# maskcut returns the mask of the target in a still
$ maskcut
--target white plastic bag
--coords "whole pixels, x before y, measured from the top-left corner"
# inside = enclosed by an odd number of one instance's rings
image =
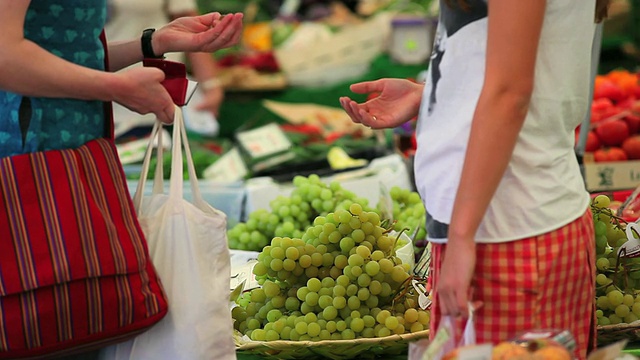
[[[226,216],[205,202],[200,193],[180,107],[176,109],[176,116],[173,130],[172,163],[169,192],[165,195],[162,177],[162,143],[158,147],[158,158],[153,189],[151,196],[143,196],[151,156],[152,144],[162,126],[158,123],[154,127],[149,147],[146,154],[140,179],[134,198],[134,204],[138,213],[140,223],[147,238],[150,255],[166,292],[169,303],[169,312],[163,320],[146,332],[129,341],[106,348],[101,353],[101,359],[126,360],[164,359],[179,360],[219,360],[236,359],[233,337],[233,328],[229,305],[230,258],[226,236]],[[183,145],[185,150],[193,201],[189,202],[183,198]]]
[[[470,303],[468,317],[461,338],[456,333],[455,320],[449,316],[443,316],[441,320],[436,334],[432,340],[424,342],[420,341],[409,344],[409,360],[439,360],[456,348],[468,345],[474,345],[476,342],[476,336],[473,315],[473,309]],[[457,338],[461,339],[456,343]]]

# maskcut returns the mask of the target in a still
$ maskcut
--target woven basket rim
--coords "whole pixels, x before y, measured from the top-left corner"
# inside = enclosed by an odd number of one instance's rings
[[[637,320],[631,323],[623,323],[612,325],[598,325],[597,327],[597,331],[610,332],[622,330],[629,330],[640,329],[640,320]]]
[[[262,347],[267,347],[273,349],[320,347],[355,345],[364,344],[377,345],[389,342],[397,343],[398,342],[405,342],[422,339],[429,336],[429,329],[411,333],[407,333],[399,335],[395,334],[384,337],[366,338],[358,338],[350,340],[330,340],[308,341],[292,341],[286,340],[264,341],[248,341],[244,343],[236,345],[236,350],[241,351],[246,351]]]

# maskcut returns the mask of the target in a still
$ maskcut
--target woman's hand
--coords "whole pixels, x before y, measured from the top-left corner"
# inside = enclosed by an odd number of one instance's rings
[[[374,81],[352,84],[350,88],[354,93],[365,94],[378,93],[379,95],[365,102],[360,104],[347,97],[340,97],[340,104],[355,123],[361,123],[371,128],[377,129],[382,128],[390,128],[398,126],[412,119],[418,114],[422,92],[423,85],[404,79],[382,79]]]
[[[115,73],[110,78],[106,88],[109,90],[114,101],[133,111],[143,114],[151,113],[155,114],[158,120],[168,124],[172,123],[174,119],[175,106],[171,97],[165,88],[161,83],[165,76],[162,70],[152,67],[135,67],[130,69]]]
[[[438,304],[442,316],[462,317],[465,318],[468,316],[468,307],[469,301],[472,301],[472,279],[475,268],[476,256],[475,242],[471,241],[451,241],[451,238],[445,249],[443,259],[441,264],[440,273],[436,287],[436,291]],[[475,308],[481,304],[475,304]]]
[[[223,16],[218,13],[211,13],[199,16],[179,17],[156,31],[152,38],[152,44],[153,48],[158,54],[170,52],[211,52],[236,45],[242,37],[242,23],[243,13],[228,14]]]

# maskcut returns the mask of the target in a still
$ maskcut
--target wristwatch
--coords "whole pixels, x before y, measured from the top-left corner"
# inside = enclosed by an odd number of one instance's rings
[[[142,51],[144,58],[160,59],[164,59],[164,54],[156,55],[153,49],[152,42],[152,37],[155,30],[154,28],[149,28],[144,30],[143,30],[141,38],[141,45]]]

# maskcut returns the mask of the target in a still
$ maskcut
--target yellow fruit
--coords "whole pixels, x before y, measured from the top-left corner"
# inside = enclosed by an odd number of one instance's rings
[[[526,348],[520,345],[514,343],[508,342],[502,342],[494,346],[492,353],[492,360],[501,360],[512,359],[516,357],[522,357],[527,358],[529,354]]]
[[[572,356],[567,349],[561,346],[546,346],[533,352],[533,359],[538,360],[571,360]]]

